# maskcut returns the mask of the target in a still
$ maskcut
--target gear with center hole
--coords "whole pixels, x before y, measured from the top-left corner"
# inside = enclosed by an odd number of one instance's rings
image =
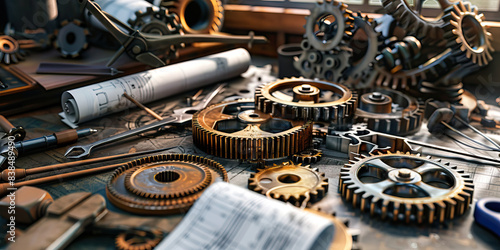
[[[209,154],[224,158],[248,160],[270,159],[286,157],[303,150],[311,146],[312,134],[312,123],[308,121],[295,121],[277,118],[265,113],[255,110],[254,99],[239,99],[239,100],[224,102],[210,106],[200,111],[193,115],[192,123],[193,133],[193,141],[196,146]]]
[[[357,94],[346,87],[342,85],[326,81],[304,79],[302,78],[293,78],[289,79],[285,78],[261,86],[256,89],[255,98],[255,102],[257,109],[265,113],[269,113],[275,116],[290,119],[301,119],[319,121],[335,121],[338,123],[342,123],[353,117],[357,104]]]
[[[294,66],[301,74],[303,76],[307,78],[314,78],[325,79],[329,81],[337,82],[341,80],[344,72],[349,66],[349,59],[351,56],[351,52],[345,48],[341,48],[340,51],[332,51],[328,52],[312,49],[304,50],[299,57],[294,60]],[[307,44],[307,39],[303,39],[302,44]]]
[[[129,19],[128,23],[131,27],[144,33],[159,35],[181,34],[182,27],[179,23],[177,19],[177,15],[169,13],[165,8],[152,7],[148,7],[145,12],[141,11],[135,12],[135,19]]]
[[[402,220],[406,222],[427,223],[431,224],[435,222],[442,223],[446,220],[450,220],[465,213],[472,201],[473,191],[473,183],[469,175],[455,166],[425,157],[408,153],[404,154],[399,152],[367,156],[355,159],[341,168],[339,183],[339,191],[344,199],[363,212],[369,212],[373,216],[379,216],[383,219],[390,217],[395,221]]]
[[[168,12],[177,14],[178,17],[184,31],[189,34],[207,34],[220,32],[224,17],[224,9],[221,0],[161,0],[160,6],[167,8]]]
[[[252,190],[263,194],[275,199],[281,200],[285,202],[289,202],[296,206],[300,206],[308,198],[308,203],[315,203],[322,199],[326,194],[328,190],[328,179],[326,178],[324,173],[320,173],[317,169],[312,169],[308,166],[301,166],[301,164],[296,165],[290,162],[263,169],[259,169],[257,173],[251,175],[248,181],[248,187]]]
[[[309,164],[318,162],[322,157],[322,151],[318,149],[307,149],[307,150],[294,154],[292,157],[293,162],[298,163],[302,163]]]
[[[89,45],[88,38],[90,34],[89,30],[85,26],[80,20],[75,19],[71,21],[66,20],[60,23],[61,26],[62,27],[54,31],[54,35],[55,39],[53,43],[54,47],[59,51],[62,57],[67,58],[75,58],[81,56],[84,51],[88,49]]]
[[[159,244],[163,238],[163,234],[161,231],[157,230],[146,231],[142,230],[134,230],[122,233],[121,233],[116,237],[115,242],[117,249],[122,250],[151,250]]]
[[[116,206],[126,211],[139,214],[168,214],[185,212],[201,194],[205,188],[219,178],[227,182],[228,179],[226,171],[222,165],[212,160],[197,156],[184,154],[170,154],[166,155],[158,155],[131,161],[118,168],[111,177],[106,187],[107,198]]]
[[[20,60],[24,60],[24,52],[20,49],[18,41],[10,36],[5,35],[1,35],[0,38],[0,63],[2,63],[6,65],[18,63]]]

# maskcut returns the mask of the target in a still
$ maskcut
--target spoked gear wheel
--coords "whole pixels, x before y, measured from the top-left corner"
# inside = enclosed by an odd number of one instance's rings
[[[342,79],[343,73],[349,66],[349,59],[351,56],[351,52],[342,48],[340,51],[335,51],[325,52],[309,48],[310,49],[304,49],[299,58],[294,61],[294,66],[304,77],[314,79],[312,78],[324,79],[329,81],[338,82]],[[308,46],[308,40],[304,39],[302,42],[302,47]]]
[[[437,222],[442,223],[446,220],[450,220],[465,213],[469,208],[473,194],[473,185],[471,177],[450,164],[417,155],[403,154],[398,152],[368,156],[363,156],[354,160],[342,167],[339,182],[339,191],[344,199],[363,212],[369,212],[373,216],[379,216],[383,219],[390,217],[395,221],[402,220],[408,223],[432,223]]]
[[[201,194],[206,187],[215,181],[215,179],[220,178],[224,181],[228,181],[227,173],[222,165],[212,160],[197,156],[184,154],[171,154],[167,155],[157,155],[136,160],[126,163],[115,171],[111,177],[106,187],[107,198],[116,206],[126,211],[139,214],[168,214],[184,212],[188,209]]]
[[[420,128],[423,122],[425,106],[423,102],[401,92],[386,88],[372,88],[357,90],[360,95],[359,104],[355,114],[355,121],[358,123],[367,123],[367,128],[374,131],[396,135],[406,135],[417,132]]]
[[[193,133],[193,141],[196,146],[207,153],[220,157],[232,159],[250,160],[269,159],[286,157],[310,147],[312,139],[312,123],[309,121],[295,121],[277,118],[265,113],[255,110],[254,99],[240,99],[238,100],[225,102],[213,105],[200,111],[193,115],[192,123]]]
[[[148,7],[145,12],[139,11],[135,12],[135,19],[129,19],[128,24],[133,28],[139,30],[144,33],[160,35],[180,34],[182,27],[179,23],[175,14],[170,13],[164,8],[158,8]]]
[[[302,163],[309,164],[318,162],[322,157],[322,151],[318,149],[307,149],[307,150],[297,153],[292,156],[292,161],[296,163]]]
[[[193,34],[216,33],[220,31],[223,23],[224,15],[224,9],[221,0],[161,0],[160,6],[167,8],[168,12],[177,14],[178,17],[184,31],[189,34]]]
[[[18,41],[10,36],[5,35],[1,35],[0,38],[0,63],[2,63],[6,65],[18,63],[20,60],[24,60],[24,52],[20,49]]]
[[[88,38],[90,34],[89,30],[85,26],[80,20],[75,19],[71,21],[66,20],[60,23],[61,26],[62,27],[54,31],[54,35],[55,39],[53,43],[54,47],[59,51],[62,57],[67,58],[75,58],[81,56],[84,51],[88,49],[89,45]]]
[[[296,206],[301,206],[308,196],[309,198],[308,203],[314,203],[322,199],[326,194],[328,190],[328,179],[326,178],[324,173],[320,173],[317,169],[312,169],[308,166],[301,166],[301,164],[296,165],[290,162],[263,169],[259,169],[257,173],[251,175],[248,181],[248,187],[252,190],[263,194],[272,198],[281,200],[285,202],[289,202]]]
[[[356,110],[357,100],[357,94],[346,87],[342,85],[326,81],[304,79],[302,78],[293,78],[289,79],[285,78],[261,86],[256,89],[255,100],[257,109],[265,113],[269,113],[275,116],[291,119],[296,119],[330,121],[334,121],[342,123],[351,118]]]
[[[126,232],[120,234],[116,237],[115,242],[117,249],[122,250],[151,250],[158,245],[163,238],[163,234],[161,231],[157,230],[146,231],[142,230],[134,230]]]

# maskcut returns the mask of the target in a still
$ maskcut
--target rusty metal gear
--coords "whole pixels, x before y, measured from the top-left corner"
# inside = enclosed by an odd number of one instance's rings
[[[465,213],[469,208],[473,194],[473,183],[469,175],[449,164],[418,155],[397,153],[392,153],[364,156],[355,159],[341,168],[339,183],[339,191],[344,199],[363,212],[368,212],[373,216],[379,216],[383,219],[390,217],[395,221],[402,220],[408,223],[432,223],[437,222],[441,223],[446,220],[450,220]]]
[[[326,178],[324,173],[320,173],[317,169],[311,169],[310,166],[301,166],[301,164],[296,165],[290,162],[287,162],[280,165],[275,165],[272,167],[261,169],[256,173],[251,175],[248,181],[248,188],[254,191],[259,192],[272,198],[281,200],[285,202],[289,202],[295,206],[299,206],[309,197],[308,203],[314,203],[322,199],[326,194],[328,190],[328,179]]]
[[[255,96],[255,102],[257,109],[265,113],[269,113],[275,116],[291,119],[304,119],[318,121],[334,121],[341,122],[352,117],[356,109],[357,101],[357,94],[346,87],[342,85],[326,81],[304,79],[302,78],[293,78],[289,79],[285,78],[261,86],[256,89]]]
[[[210,154],[223,158],[249,160],[269,159],[286,157],[310,147],[312,138],[312,123],[308,121],[295,121],[277,118],[265,113],[255,110],[254,99],[240,99],[238,100],[225,102],[213,105],[200,111],[193,115],[192,123],[193,133],[193,142],[197,147]]]
[[[158,245],[163,238],[163,234],[161,231],[157,230],[146,231],[142,230],[134,230],[122,233],[117,236],[115,240],[116,248],[120,250],[151,250]]]
[[[182,25],[178,21],[177,15],[170,13],[164,8],[152,7],[148,7],[145,12],[141,11],[135,12],[135,19],[129,19],[128,23],[131,27],[144,33],[155,34],[160,35],[181,34]]]
[[[296,163],[302,163],[309,164],[318,162],[322,157],[322,151],[318,149],[308,149],[301,152],[297,153],[292,156],[292,161]]]
[[[212,160],[197,156],[184,154],[170,154],[166,155],[157,155],[136,160],[126,163],[115,171],[111,177],[106,187],[107,198],[116,206],[126,211],[141,214],[168,214],[181,212],[185,212],[201,194],[206,187],[215,181],[215,179],[220,177],[223,181],[228,181],[227,173],[222,165]]]
[[[18,41],[10,36],[5,35],[1,35],[0,38],[0,63],[2,63],[6,65],[18,63],[20,60],[24,60],[24,52],[20,49]]]
[[[162,0],[159,6],[165,7],[171,13],[175,13],[179,18],[183,31],[189,34],[193,34],[216,33],[220,31],[223,23],[224,15],[224,9],[221,0]]]
[[[53,45],[60,53],[62,57],[67,58],[75,58],[80,56],[84,51],[88,49],[89,45],[88,38],[90,34],[89,30],[87,29],[82,21],[75,19],[71,21],[67,20],[61,22],[61,28],[54,31],[54,35],[55,39]]]
[[[360,95],[359,101],[359,105],[356,111],[354,120],[358,123],[367,123],[367,128],[374,131],[396,135],[407,135],[417,132],[420,128],[423,122],[425,106],[424,102],[398,91],[387,88],[369,88],[357,90]]]

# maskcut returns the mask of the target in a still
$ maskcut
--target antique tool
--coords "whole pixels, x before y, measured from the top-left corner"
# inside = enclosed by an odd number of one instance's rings
[[[431,224],[435,222],[442,223],[446,220],[450,220],[463,214],[469,209],[472,199],[474,187],[473,182],[469,175],[453,166],[440,160],[432,160],[428,157],[399,152],[393,153],[382,154],[363,156],[342,167],[339,182],[339,191],[344,199],[363,212],[368,212],[373,216],[379,216],[383,219],[390,218],[395,221],[402,219],[407,223],[413,222],[418,224],[425,223]]]
[[[15,126],[10,123],[4,116],[0,115],[0,128],[6,133],[1,137],[3,138],[10,137],[8,136],[13,136],[15,137],[14,141],[18,142],[23,140],[26,134],[26,132],[24,128],[20,126],[15,127]]]
[[[269,159],[285,157],[301,151],[309,147],[311,143],[312,131],[312,123],[309,121],[296,121],[277,118],[269,114],[263,113],[255,109],[254,99],[240,99],[233,101],[228,101],[213,105],[194,114],[192,123],[193,133],[193,141],[196,146],[207,153],[223,158],[249,160]]]
[[[309,164],[318,162],[322,157],[322,151],[318,149],[314,149],[310,148],[312,149],[307,149],[298,153],[294,154],[292,157],[292,161],[296,163],[302,163]]]
[[[88,49],[89,44],[87,39],[90,34],[89,30],[85,26],[80,20],[75,19],[71,21],[67,20],[61,22],[60,27],[54,31],[55,40],[53,44],[54,46],[60,53],[63,58],[75,58],[80,56],[84,51]]]
[[[24,186],[16,190],[14,195],[6,196],[0,200],[0,215],[4,218],[8,220],[10,216],[15,214],[16,223],[17,222],[24,224],[31,224],[43,216],[44,216],[47,209],[50,204],[54,201],[50,194],[46,191],[35,187],[28,186]],[[11,199],[15,199],[15,207],[10,205]]]
[[[8,65],[12,63],[14,64],[19,62],[20,60],[24,60],[24,53],[19,47],[19,43],[13,38],[9,36],[5,35],[1,35],[0,38],[0,63],[2,63]]]
[[[474,217],[476,222],[482,226],[488,229],[499,237],[500,237],[500,198],[484,198],[477,201],[475,206],[474,213]]]
[[[281,200],[285,202],[289,202],[296,206],[301,206],[303,202],[310,203],[314,203],[322,199],[328,191],[328,180],[325,176],[325,174],[320,172],[316,169],[312,169],[309,165],[303,166],[300,164],[296,165],[291,162],[286,162],[279,165],[275,165],[271,167],[267,167],[263,169],[259,169],[257,173],[251,175],[248,181],[248,188],[254,191],[259,192],[272,198]]]
[[[173,34],[165,36],[161,36],[143,33],[139,31],[135,31],[115,18],[101,11],[97,4],[91,1],[85,0],[81,0],[81,6],[87,8],[106,28],[120,43],[122,46],[108,62],[107,66],[112,65],[118,58],[121,54],[125,52],[134,59],[153,67],[166,66],[165,62],[161,60],[151,52],[161,50],[172,49],[174,45],[187,44],[195,42],[211,42],[234,43],[252,43],[254,42],[263,43],[267,42],[266,38],[259,36],[229,36],[207,35],[181,35]],[[126,30],[129,34],[124,33],[120,28]],[[120,26],[119,29],[115,24]]]
[[[170,13],[176,13],[184,31],[189,34],[207,34],[219,32],[223,24],[224,10],[221,0],[161,0],[160,6],[167,8]]]
[[[55,63],[41,62],[36,72],[38,74],[54,74],[77,75],[106,75],[113,76],[124,72],[113,68],[93,65],[70,64],[68,63]]]
[[[224,181],[228,182],[227,172],[221,164],[212,160],[199,156],[183,154],[169,154],[167,155],[159,155],[135,160],[124,164],[113,173],[106,187],[107,196],[112,203],[118,207],[126,211],[139,214],[168,214],[184,212],[188,209],[207,187],[214,182],[218,177]]]
[[[123,94],[124,98],[125,97],[132,102],[137,106],[145,111],[159,121],[163,120],[163,118],[152,110],[148,108],[136,100],[125,92]],[[189,104],[188,106],[190,106]]]
[[[112,136],[92,143],[87,145],[79,146],[74,146],[68,149],[65,154],[66,158],[71,159],[77,159],[89,156],[92,149],[103,145],[127,138],[136,135],[140,134],[144,132],[162,127],[171,124],[182,124],[191,121],[194,113],[206,107],[211,100],[223,89],[224,85],[218,85],[212,92],[207,95],[196,105],[191,107],[187,107],[174,110],[173,114],[169,117],[157,122],[152,123],[144,126],[121,133]],[[79,150],[84,152],[77,155],[70,155],[74,153]]]

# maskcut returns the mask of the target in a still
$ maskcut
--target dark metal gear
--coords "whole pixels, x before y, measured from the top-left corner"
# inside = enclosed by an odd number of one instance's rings
[[[20,60],[24,60],[24,52],[20,49],[18,41],[10,36],[5,35],[1,35],[0,38],[0,63],[2,63],[6,65],[18,63]]]
[[[84,23],[76,19],[71,21],[66,20],[60,23],[61,27],[54,31],[54,35],[55,39],[53,43],[54,47],[59,51],[62,57],[67,58],[75,58],[80,56],[84,51],[88,49],[89,45],[88,38],[90,34]]]
[[[215,181],[216,178],[220,178],[224,181],[228,181],[227,173],[222,165],[212,160],[197,156],[184,154],[170,154],[166,155],[157,155],[136,160],[126,163],[115,171],[111,177],[106,187],[107,198],[116,206],[126,211],[141,214],[168,214],[185,212],[201,194],[206,187]]]
[[[304,49],[299,58],[294,61],[294,66],[304,77],[312,79],[315,78],[328,80],[329,81],[338,82],[343,78],[343,73],[349,66],[349,59],[351,56],[351,52],[346,49],[340,49],[340,51],[321,51],[310,48],[308,49]],[[308,40],[304,39],[302,42],[302,47],[308,46]]]
[[[268,114],[255,110],[254,99],[240,99],[238,100],[225,102],[213,105],[202,110],[193,115],[192,123],[193,131],[193,141],[196,146],[209,154],[225,158],[234,159],[251,160],[270,159],[286,157],[303,150],[311,146],[312,134],[312,122],[306,121],[295,121],[276,118]]]
[[[296,163],[303,163],[307,164],[316,163],[322,158],[322,151],[318,149],[307,149],[307,150],[297,153],[292,156],[292,161]]]
[[[322,199],[326,194],[328,190],[328,179],[326,178],[324,173],[320,173],[317,169],[312,169],[308,166],[295,165],[290,162],[259,170],[257,173],[251,175],[248,181],[248,188],[254,191],[259,192],[272,198],[281,200],[285,202],[289,202],[296,206],[301,206],[304,201],[308,198],[308,203],[314,203]]]
[[[181,34],[182,25],[178,22],[176,14],[169,13],[165,8],[159,8],[148,7],[145,12],[139,11],[135,12],[135,19],[129,19],[128,23],[131,27],[144,33],[160,35]]]
[[[417,155],[390,152],[388,153],[356,158],[341,169],[339,184],[339,191],[344,199],[363,212],[368,212],[373,216],[379,216],[383,219],[390,217],[395,221],[402,220],[408,223],[432,223],[437,222],[441,223],[446,220],[450,220],[465,213],[472,201],[474,187],[469,175],[458,169],[450,164]]]
[[[167,8],[168,12],[177,14],[178,17],[184,31],[189,34],[203,34],[216,33],[220,31],[223,23],[224,15],[224,9],[221,0],[161,0],[160,6]]]
[[[318,121],[335,121],[341,123],[351,118],[356,110],[357,102],[357,94],[346,87],[342,85],[325,81],[296,78],[287,79],[285,78],[261,86],[256,89],[255,102],[257,109],[265,113],[269,113],[275,116],[291,119],[302,119]]]
[[[163,234],[161,231],[157,230],[146,231],[142,230],[134,230],[125,232],[118,235],[115,240],[116,248],[120,250],[151,250],[159,244],[163,238]]]

